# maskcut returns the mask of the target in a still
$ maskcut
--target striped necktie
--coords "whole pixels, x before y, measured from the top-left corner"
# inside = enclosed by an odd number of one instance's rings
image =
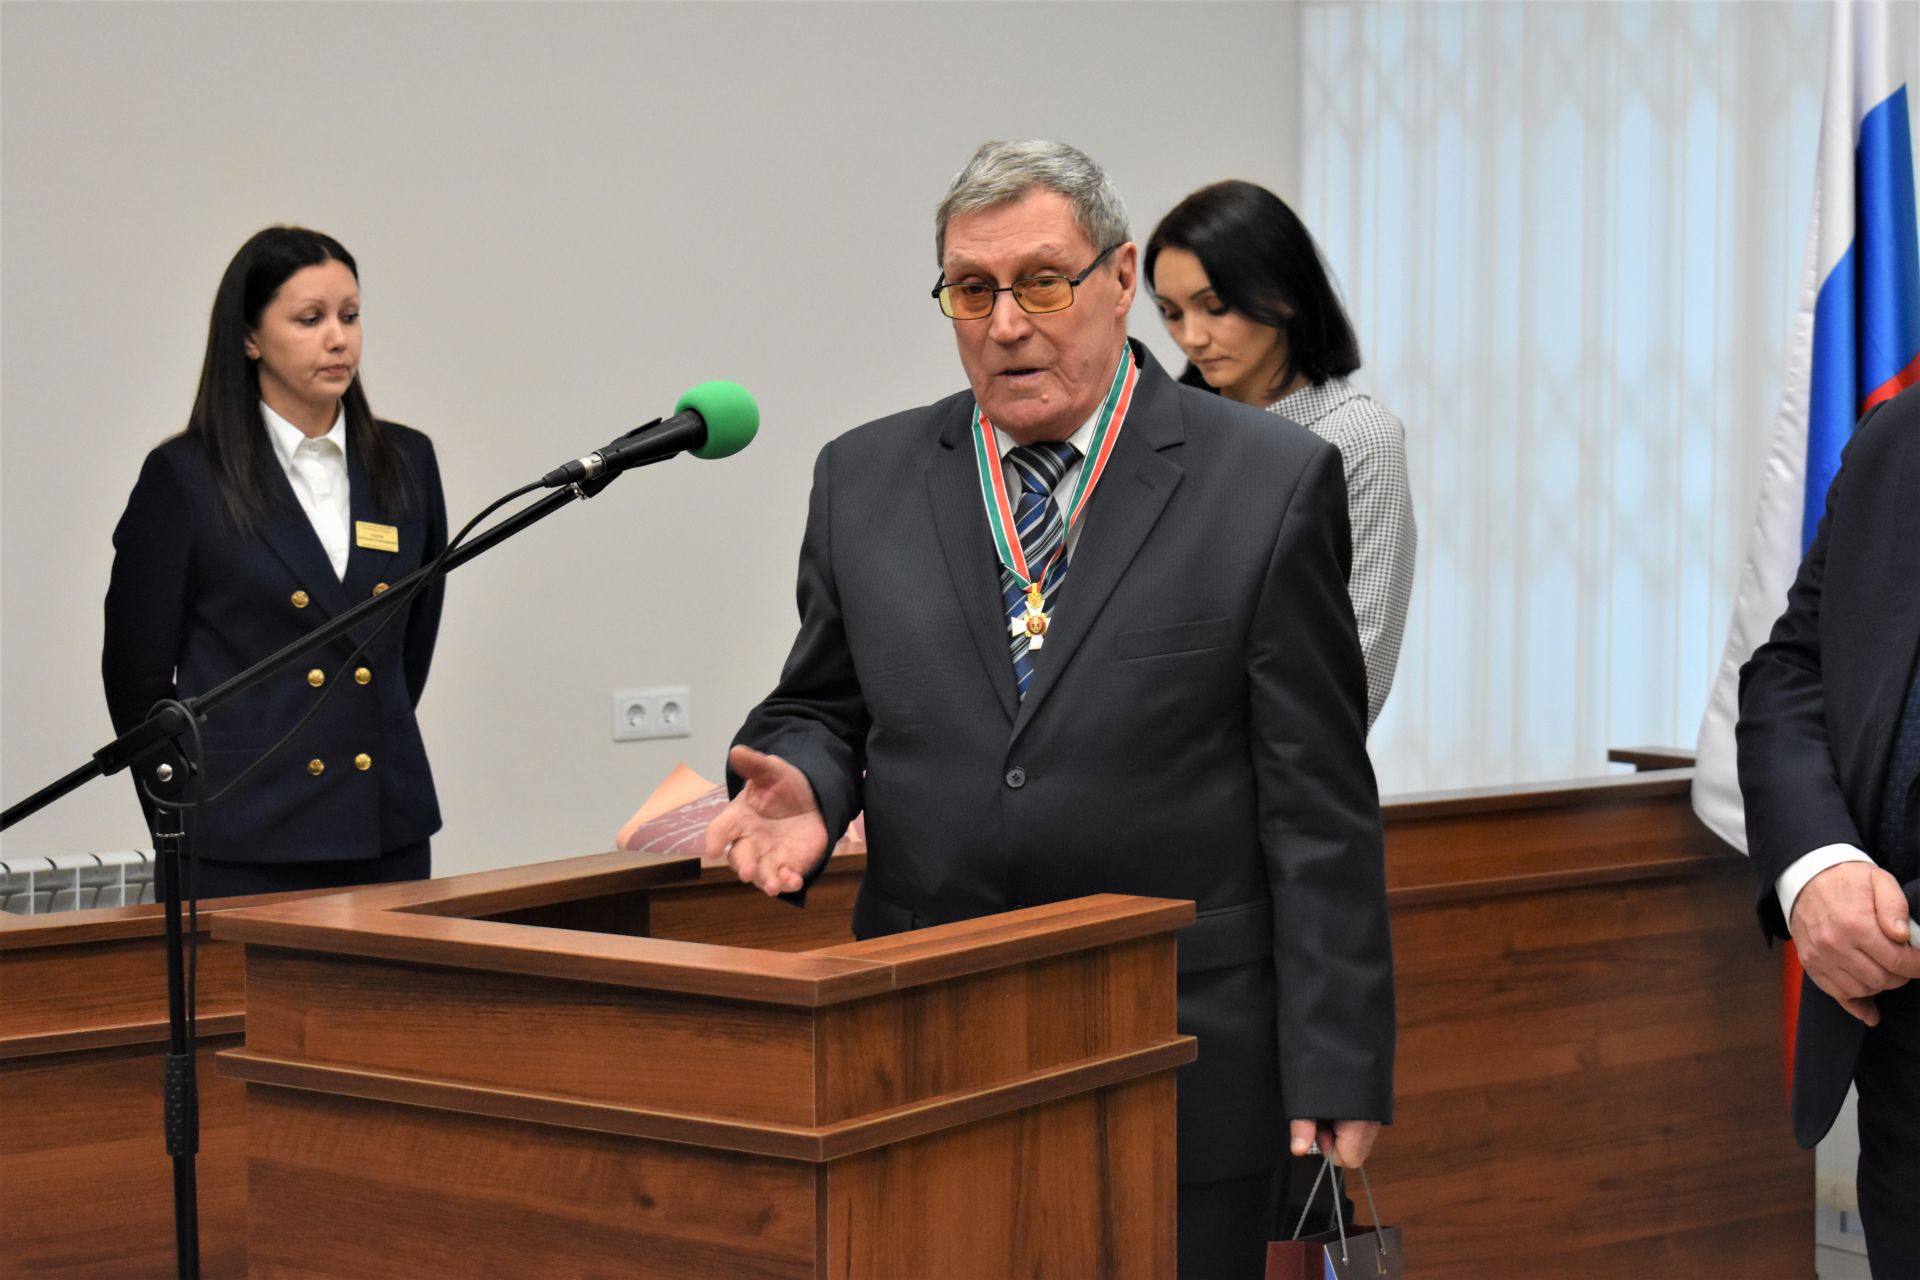
[[[1031,575],[1039,575],[1065,541],[1066,525],[1053,492],[1071,463],[1079,457],[1077,448],[1068,441],[1013,447],[1006,456],[1021,481],[1021,490],[1014,514],[1015,529]],[[1022,630],[1011,635],[1011,652],[1019,696],[1024,699],[1033,677],[1033,655],[1029,653],[1030,637]],[[1026,616],[1025,592],[1009,569],[1001,565],[1001,583],[1009,630],[1015,620]],[[1068,564],[1065,555],[1046,573],[1045,587],[1050,603],[1065,580]]]

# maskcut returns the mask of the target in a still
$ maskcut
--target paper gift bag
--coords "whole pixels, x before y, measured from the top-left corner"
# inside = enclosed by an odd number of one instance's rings
[[[1271,1242],[1268,1247],[1265,1280],[1404,1280],[1399,1227],[1355,1227],[1344,1232],[1327,1231],[1285,1242]]]
[[[1400,1228],[1394,1227],[1348,1225],[1340,1220],[1338,1173],[1328,1161],[1321,1166],[1292,1240],[1270,1242],[1267,1253],[1266,1280],[1405,1280]],[[1332,1198],[1331,1229],[1312,1235],[1299,1235],[1323,1179],[1328,1183]],[[1364,1167],[1360,1171],[1371,1217],[1376,1224],[1379,1220]]]

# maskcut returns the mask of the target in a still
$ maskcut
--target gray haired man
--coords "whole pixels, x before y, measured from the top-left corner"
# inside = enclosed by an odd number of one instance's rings
[[[1200,917],[1180,938],[1179,1023],[1199,1040],[1199,1060],[1180,1073],[1178,1159],[1182,1275],[1259,1276],[1280,1157],[1318,1142],[1346,1164],[1360,1164],[1391,1109],[1394,1014],[1378,800],[1365,746],[1366,682],[1346,585],[1350,538],[1339,452],[1289,422],[1175,383],[1125,331],[1138,273],[1123,206],[1097,164],[1064,143],[1024,142],[981,146],[938,206],[936,299],[953,331],[968,389],[871,423],[835,439],[818,456],[799,572],[800,629],[776,688],[749,716],[728,759],[734,799],[706,837],[745,879],[771,894],[797,893],[822,866],[833,834],[864,807],[870,854],[853,924],[863,938],[1104,891],[1196,900]]]

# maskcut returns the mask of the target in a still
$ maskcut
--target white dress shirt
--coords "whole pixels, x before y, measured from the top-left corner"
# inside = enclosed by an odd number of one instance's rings
[[[1864,851],[1846,843],[1836,843],[1816,849],[1804,855],[1788,866],[1776,879],[1775,886],[1784,917],[1791,931],[1792,909],[1799,894],[1814,877],[1832,867],[1847,862],[1864,862],[1872,864],[1872,860]]]
[[[345,421],[342,407],[329,431],[320,437],[309,437],[262,402],[260,408],[264,424],[296,497],[327,554],[338,578],[344,580],[350,548],[350,515],[349,486],[345,454]]]

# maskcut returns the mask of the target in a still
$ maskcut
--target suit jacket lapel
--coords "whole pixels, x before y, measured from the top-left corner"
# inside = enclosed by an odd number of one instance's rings
[[[1133,402],[1104,475],[1089,502],[1060,603],[1035,664],[1034,678],[1013,722],[1012,737],[1018,737],[1057,684],[1063,672],[1092,631],[1107,602],[1184,476],[1184,468],[1163,450],[1175,450],[1184,442],[1184,425],[1179,412],[1177,388],[1139,344],[1133,344],[1142,367]],[[999,639],[1002,655],[1010,666],[1004,632]]]
[[[1011,724],[1019,707],[999,579],[999,565],[986,518],[970,433],[972,401],[963,395],[943,428],[939,446],[925,476],[935,529],[961,612],[987,676]]]
[[[349,552],[343,588],[346,598],[355,604],[370,597],[374,583],[384,580],[390,557],[388,553],[360,546],[357,525],[362,521],[386,525],[390,519],[376,506],[372,485],[359,450],[350,440],[347,452],[350,509]]]
[[[297,585],[324,616],[335,616],[349,605],[348,595],[307,515],[298,501],[284,470],[276,457],[267,468],[267,486],[271,496],[269,511],[261,529],[262,538],[292,572]]]

